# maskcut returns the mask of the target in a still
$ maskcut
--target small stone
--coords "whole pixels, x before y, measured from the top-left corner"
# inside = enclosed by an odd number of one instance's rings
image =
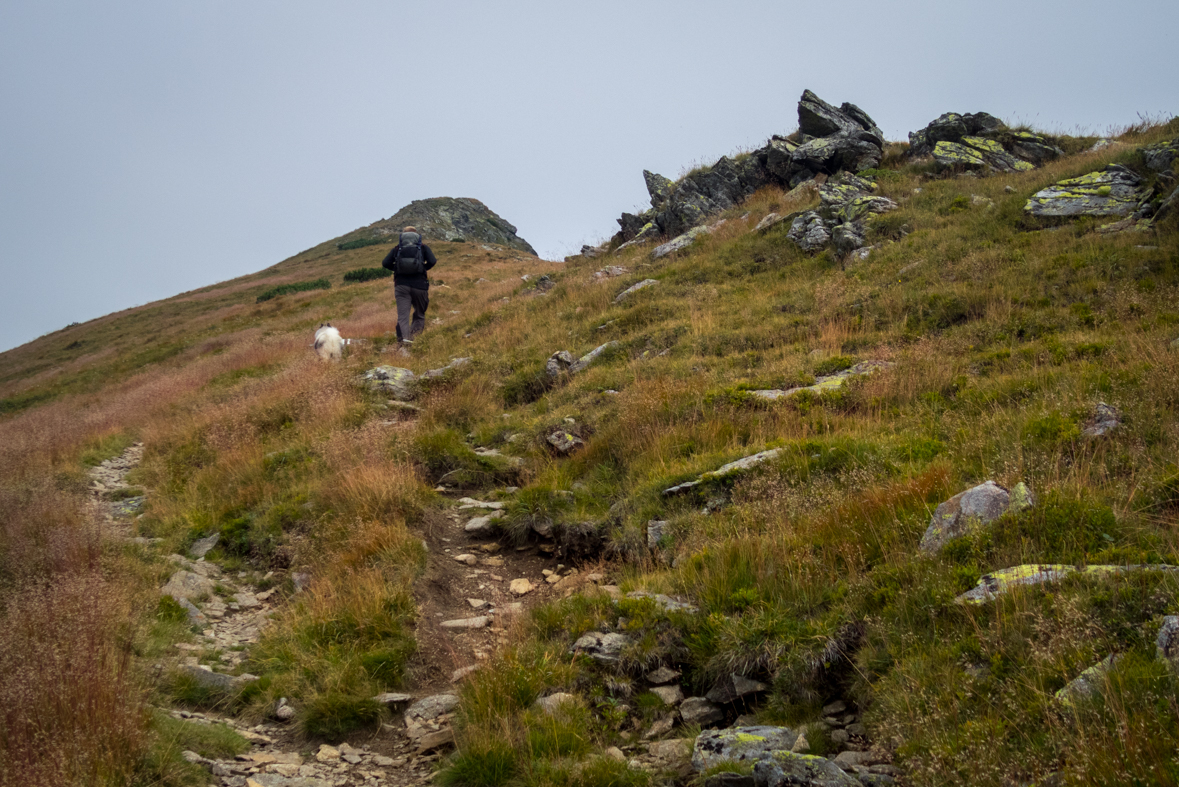
[[[545,578],[546,583],[551,584],[555,584],[561,581],[562,577],[557,574],[553,573]]]
[[[676,685],[670,686],[656,686],[651,689],[651,693],[656,694],[665,705],[671,706],[675,706],[681,703],[684,699],[684,695],[680,686]]]
[[[555,713],[562,704],[579,704],[580,702],[577,696],[569,693],[561,693],[559,692],[537,699],[533,705],[549,714]]]
[[[488,602],[482,599],[474,599],[468,598],[467,602],[472,608],[477,609],[481,609],[487,606]]]
[[[341,755],[338,749],[326,744],[322,744],[315,756],[316,760],[323,763],[334,762],[339,760]]]
[[[434,732],[428,733],[419,739],[417,753],[420,755],[432,751],[436,749],[454,745],[454,735],[453,730],[447,728]]]
[[[791,748],[791,752],[803,754],[810,752],[810,745],[805,733],[801,733]]]
[[[659,685],[669,683],[679,678],[681,673],[662,665],[661,667],[651,672],[646,675],[646,680],[653,685]]]
[[[651,740],[659,737],[665,735],[673,729],[675,725],[676,717],[674,713],[665,716],[655,722],[647,732],[643,736],[645,740]]]
[[[685,724],[704,726],[722,721],[724,717],[724,711],[705,698],[701,697],[694,697],[684,700],[680,706],[680,713]]]
[[[604,751],[605,755],[617,761],[625,762],[627,758],[623,751],[617,747],[611,746]]]
[[[474,618],[458,619],[445,621],[440,624],[441,628],[456,629],[472,629],[485,628],[490,622],[490,618],[486,616],[472,617]]]
[[[527,578],[519,578],[511,581],[509,585],[509,591],[516,596],[522,596],[534,591],[534,586]]]
[[[830,731],[829,736],[832,742],[840,745],[845,744],[849,741],[850,735],[846,730],[837,728]]]
[[[868,734],[864,724],[857,722],[847,725],[846,730],[849,735],[863,738]]]
[[[848,707],[845,702],[841,700],[838,700],[823,707],[822,712],[822,716],[834,716],[846,712]]]

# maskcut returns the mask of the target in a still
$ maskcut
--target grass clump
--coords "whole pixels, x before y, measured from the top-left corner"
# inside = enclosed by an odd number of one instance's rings
[[[335,245],[338,250],[344,251],[362,248],[392,242],[391,238],[362,237],[347,241],[339,242]]]
[[[321,278],[315,280],[281,285],[267,290],[257,296],[256,303],[261,303],[283,295],[309,291],[329,289],[331,285],[327,278]]]

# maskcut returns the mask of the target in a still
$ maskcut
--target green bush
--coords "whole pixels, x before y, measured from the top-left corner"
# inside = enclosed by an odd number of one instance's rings
[[[360,238],[349,241],[340,242],[336,244],[338,250],[351,250],[384,243],[392,243],[392,237],[378,238],[368,237],[370,238]]]
[[[380,268],[360,268],[346,272],[343,277],[344,282],[349,283],[355,283],[387,278],[393,275],[392,271],[382,267]]]
[[[501,741],[496,741],[475,745],[466,746],[448,762],[438,775],[439,783],[445,787],[499,787],[508,783],[516,772],[516,755],[509,743]]]
[[[261,303],[283,295],[307,291],[326,289],[330,288],[330,281],[326,278],[321,278],[316,280],[282,285],[265,291],[256,298],[256,303]]]

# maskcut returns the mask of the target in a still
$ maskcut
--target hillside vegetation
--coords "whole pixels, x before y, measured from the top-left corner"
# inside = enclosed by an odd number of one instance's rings
[[[1179,614],[1179,575],[1127,567],[1179,563],[1179,233],[1174,216],[1146,231],[1098,232],[1105,220],[1030,218],[1023,206],[1038,189],[1118,163],[1147,175],[1137,147],[1179,135],[1177,123],[1128,129],[1118,145],[1072,153],[1034,169],[987,177],[936,177],[893,144],[871,177],[899,208],[870,219],[867,258],[805,253],[787,236],[788,222],[757,233],[762,218],[816,207],[814,191],[765,187],[719,217],[727,220],[684,250],[653,260],[650,245],[549,263],[510,249],[440,242],[427,328],[408,357],[395,352],[390,281],[344,282],[346,272],[378,266],[386,247],[323,244],[261,273],[62,330],[0,357],[0,599],[0,784],[201,784],[216,778],[179,755],[185,749],[231,758],[235,740],[211,740],[155,708],[212,709],[253,723],[270,717],[283,697],[295,708],[291,744],[311,753],[323,742],[382,745],[393,717],[374,695],[437,688],[438,647],[418,647],[432,622],[419,616],[431,586],[420,579],[438,555],[438,529],[460,494],[504,503],[498,534],[506,552],[552,539],[559,559],[580,571],[528,599],[527,610],[459,687],[455,750],[438,761],[438,780],[449,785],[630,785],[702,782],[750,764],[717,764],[702,773],[651,757],[646,737],[691,740],[700,730],[689,722],[646,733],[673,714],[646,677],[660,666],[676,671],[685,695],[701,697],[736,675],[764,685],[704,724],[758,723],[802,730],[813,755],[869,748],[886,768],[870,775],[911,785],[1179,783],[1179,680],[1155,649],[1165,616]],[[236,668],[259,678],[228,696],[201,695],[176,672],[177,643],[218,659],[160,588],[176,567],[166,558],[215,533],[220,539],[206,559],[279,599],[272,621]],[[89,514],[87,469],[141,440],[145,456],[128,480],[148,493],[133,535],[159,542],[113,540]],[[919,548],[937,505],[990,479],[1011,491],[1023,482],[1035,500],[931,551]],[[473,361],[425,381],[409,409],[356,383],[365,371],[386,363],[424,373],[462,357]],[[989,573],[1035,564],[1099,569],[1008,590],[975,605],[957,600]],[[355,343],[340,364],[321,363],[307,347],[316,326],[329,320]],[[574,652],[574,642],[593,632],[624,634],[626,645],[609,661]],[[810,386],[867,361],[873,372],[771,401],[752,392]],[[557,350],[580,356],[611,341],[587,368],[550,375],[545,366]],[[1056,697],[1080,673],[1116,653],[1089,693]],[[777,448],[747,472],[705,476],[732,461]],[[823,721],[836,702],[857,713],[856,730]],[[273,288],[324,278],[330,287],[257,298]],[[1117,410],[1119,426],[1091,437],[1102,403]],[[620,292],[648,278],[657,281],[617,301]],[[536,699],[569,694],[546,711]],[[393,768],[385,784],[412,783]]]

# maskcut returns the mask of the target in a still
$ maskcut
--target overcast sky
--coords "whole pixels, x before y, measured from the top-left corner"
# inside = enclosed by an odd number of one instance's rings
[[[517,2],[370,2],[281,0],[83,2],[79,0],[0,0],[0,308],[7,319],[0,351],[76,322],[262,269],[313,245],[392,214],[411,200],[437,196],[476,197],[511,222],[543,256],[556,259],[615,233],[618,214],[647,205],[642,168],[670,176],[797,127],[796,102],[805,87],[835,104],[850,100],[871,114],[890,139],[901,139],[945,111],[984,111],[1051,131],[1098,131],[1179,112],[1179,67],[1174,56],[1179,4],[1173,0],[996,0],[986,4],[845,0],[838,2]]]

